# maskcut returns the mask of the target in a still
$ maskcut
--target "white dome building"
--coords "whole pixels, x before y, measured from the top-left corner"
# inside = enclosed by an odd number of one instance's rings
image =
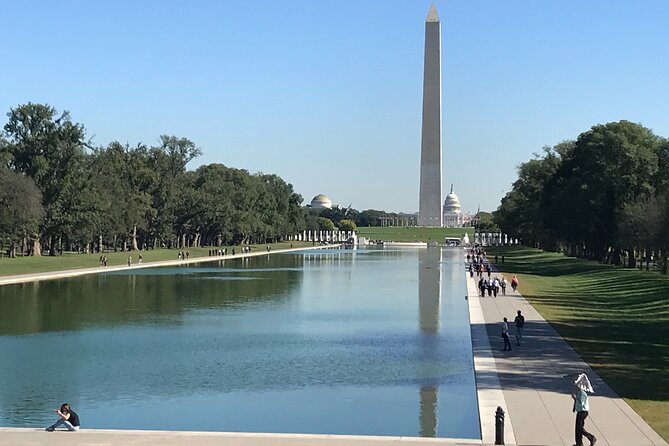
[[[461,205],[458,197],[453,191],[453,185],[451,185],[451,190],[444,201],[443,210],[443,223],[444,227],[461,227],[466,224],[466,219],[461,210]]]
[[[310,207],[313,208],[324,208],[331,209],[332,207],[332,202],[328,196],[321,194],[317,194],[311,201]]]

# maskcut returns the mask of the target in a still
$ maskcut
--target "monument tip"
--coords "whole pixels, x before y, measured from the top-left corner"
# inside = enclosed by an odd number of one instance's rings
[[[426,19],[426,22],[440,22],[436,7],[434,3],[432,3],[432,4]]]

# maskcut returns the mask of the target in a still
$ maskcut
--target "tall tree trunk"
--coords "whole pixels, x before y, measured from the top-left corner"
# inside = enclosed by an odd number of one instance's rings
[[[630,268],[635,268],[636,266],[636,248],[628,248],[627,253],[628,251],[628,263],[627,267]]]
[[[137,226],[135,225],[133,225],[133,230],[131,243],[131,247],[132,251],[138,251],[137,236]]]

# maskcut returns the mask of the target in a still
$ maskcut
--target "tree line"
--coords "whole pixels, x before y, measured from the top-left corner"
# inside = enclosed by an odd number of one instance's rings
[[[635,267],[639,259],[649,264],[651,257],[666,274],[669,249],[669,140],[638,124],[627,121],[620,121],[595,126],[579,135],[575,140],[568,140],[551,147],[544,147],[543,152],[518,167],[518,177],[494,214],[494,219],[502,231],[521,239],[525,244],[548,250],[562,251],[568,254],[614,264]]]
[[[115,141],[104,147],[93,147],[87,139],[84,126],[71,120],[68,112],[59,113],[49,105],[29,103],[10,109],[0,142],[0,236],[3,244],[11,253],[54,254],[64,251],[97,252],[107,249],[133,250],[162,247],[185,247],[274,241],[303,229],[305,225],[304,213],[301,207],[302,197],[294,191],[292,186],[276,175],[249,172],[219,164],[204,165],[193,171],[186,168],[187,164],[202,153],[188,138],[162,135],[157,146],[139,144],[132,146]]]
[[[358,226],[381,226],[381,219],[399,215],[379,210],[358,211],[351,208],[313,209],[302,206],[303,198],[293,190],[293,186],[274,174],[254,173],[215,163],[188,170],[186,165],[202,153],[188,138],[161,135],[156,146],[122,144],[116,140],[103,147],[91,143],[82,124],[73,122],[68,112],[59,112],[48,104],[29,103],[10,109],[0,139],[0,248],[11,255],[55,255],[66,251],[87,252],[232,245],[278,241],[305,230],[353,230]]]

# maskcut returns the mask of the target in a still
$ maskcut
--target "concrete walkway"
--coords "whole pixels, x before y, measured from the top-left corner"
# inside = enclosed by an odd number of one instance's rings
[[[484,443],[494,443],[494,408],[501,405],[507,413],[507,445],[514,440],[520,445],[574,445],[575,416],[572,412],[571,383],[563,376],[585,371],[591,381],[596,393],[589,398],[590,410],[584,427],[596,436],[598,445],[624,446],[667,445],[665,441],[644,422],[579,356],[520,294],[511,292],[511,286],[507,287],[507,296],[478,298],[478,277],[467,279],[478,390]],[[514,320],[517,310],[521,310],[526,322],[522,345],[516,346]],[[503,316],[508,318],[513,351],[503,351],[501,334]],[[503,399],[499,395],[496,383],[501,384]],[[499,273],[493,272],[493,276],[502,277]],[[584,438],[585,446],[589,442]]]
[[[392,446],[467,445],[480,445],[481,441],[403,437],[391,437],[324,435],[288,434],[227,433],[207,432],[107,430],[83,430],[79,432],[46,432],[41,429],[0,428],[0,446],[30,445],[35,446],[57,445],[70,446],[180,446],[188,444],[200,446],[335,446],[339,445],[350,446]]]
[[[281,249],[273,250],[269,252],[264,250],[246,253],[230,254],[221,256],[194,257],[187,260],[172,260],[149,262],[129,266],[125,265],[104,267],[97,267],[54,271],[39,273],[14,275],[0,276],[0,286],[5,285],[55,279],[74,277],[93,274],[148,268],[171,266],[180,266],[199,263],[267,255],[278,253],[294,252],[307,250],[333,248],[341,246],[340,244],[334,244],[330,245],[317,245],[309,247]]]

